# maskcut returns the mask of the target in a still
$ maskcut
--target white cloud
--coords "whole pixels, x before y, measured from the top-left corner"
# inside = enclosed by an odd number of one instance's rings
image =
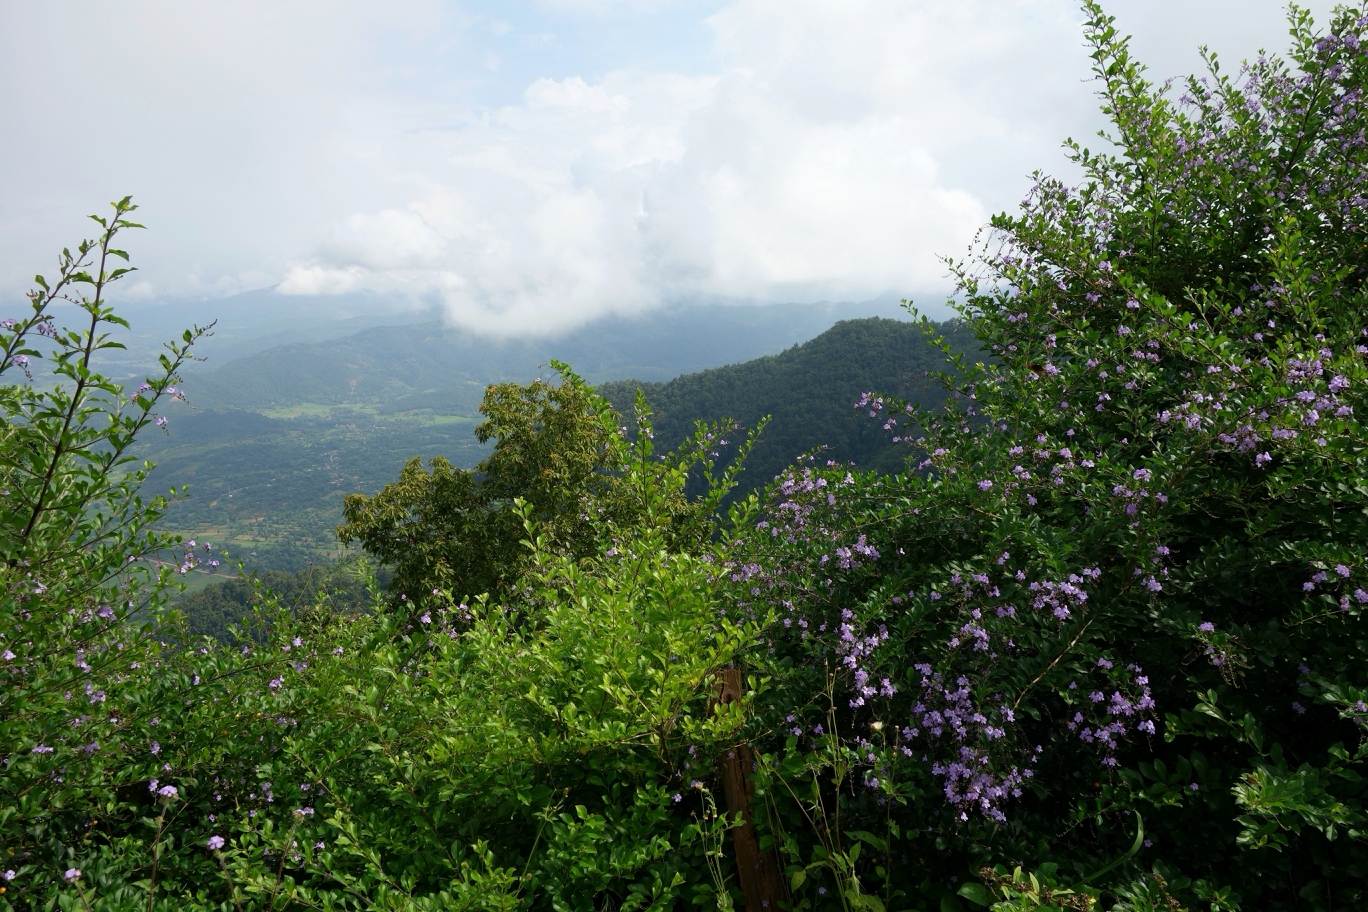
[[[402,266],[409,287],[421,286],[425,268],[456,320],[503,332],[551,331],[602,312],[635,310],[664,300],[703,294],[792,299],[868,296],[890,288],[907,292],[945,287],[943,254],[958,254],[990,213],[981,188],[965,182],[966,168],[947,180],[941,156],[971,157],[990,170],[1002,158],[1044,153],[1058,142],[1046,104],[1030,105],[1020,86],[1042,45],[1077,43],[1077,24],[1047,1],[1014,3],[1008,15],[989,16],[986,2],[913,7],[891,0],[836,5],[802,0],[745,0],[712,19],[722,63],[720,74],[691,77],[623,69],[592,82],[578,76],[536,79],[521,101],[433,142],[449,150],[444,167],[426,170],[433,186],[408,204],[412,212],[442,208],[446,216],[424,221],[424,253]],[[365,267],[364,285],[392,287],[379,252],[393,249],[398,212],[383,220],[351,216],[334,227],[334,241],[305,269]],[[985,101],[987,83],[1010,87]],[[335,242],[341,233],[357,239],[346,247]],[[1023,115],[1045,116],[1043,127]]]
[[[691,0],[537,0],[537,5],[549,11],[585,15],[600,16],[620,10],[655,12],[673,9],[689,5]]]
[[[661,65],[676,36],[665,29],[621,53],[605,38],[600,59],[563,56],[615,23],[707,14],[694,3],[638,0],[542,0],[548,18],[506,19],[428,0],[374,6],[357,0],[173,4],[134,0],[116,9],[58,0],[39,5],[0,2],[0,128],[15,140],[0,147],[0,281],[8,294],[60,245],[91,201],[135,192],[154,231],[133,244],[145,272],[135,295],[224,295],[277,282],[287,296],[372,290],[396,297],[444,301],[453,320],[495,333],[550,332],[604,312],[627,312],[698,294],[778,299],[857,298],[889,289],[909,293],[944,288],[943,255],[959,255],[990,213],[1016,204],[1033,169],[1063,170],[1059,141],[1068,134],[1086,140],[1098,126],[1076,4],[1068,0],[714,0],[709,45],[692,68]],[[1162,78],[1196,66],[1195,45],[1209,40],[1229,58],[1283,45],[1279,0],[1113,0],[1121,28],[1136,31],[1136,50]],[[51,123],[68,110],[80,111],[75,142]],[[577,39],[565,24],[577,15],[588,24]]]

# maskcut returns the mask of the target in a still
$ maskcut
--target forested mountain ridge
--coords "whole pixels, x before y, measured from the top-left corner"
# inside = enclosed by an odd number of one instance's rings
[[[203,409],[235,408],[289,415],[295,410],[353,405],[388,413],[425,410],[442,414],[473,415],[488,383],[535,378],[553,358],[571,363],[591,383],[631,377],[658,382],[681,374],[774,353],[819,334],[842,316],[899,315],[895,298],[886,297],[864,302],[747,306],[711,305],[668,307],[633,316],[609,316],[557,337],[499,339],[471,333],[438,321],[398,326],[378,326],[340,338],[283,345],[205,371],[187,371],[183,386],[191,401]]]
[[[602,384],[597,389],[623,415],[631,415],[636,390],[642,390],[652,410],[657,446],[666,449],[675,447],[691,433],[696,420],[731,418],[748,429],[768,415],[771,419],[748,458],[738,486],[740,492],[763,486],[803,453],[817,446],[825,447],[825,458],[883,471],[899,469],[905,450],[890,444],[887,433],[852,408],[863,392],[872,391],[903,398],[933,409],[943,403],[945,392],[931,372],[946,368],[946,359],[919,324],[876,317],[840,322],[816,338],[775,355],[678,377],[666,382],[619,381]],[[976,350],[975,341],[950,321],[938,327],[956,351]]]
[[[339,547],[332,530],[341,520],[342,497],[356,491],[370,494],[395,478],[408,458],[442,456],[467,469],[489,452],[474,438],[475,407],[456,415],[343,408],[329,413],[280,418],[243,410],[200,410],[175,418],[169,434],[152,436],[140,452],[157,464],[150,481],[159,489],[189,484],[189,497],[172,507],[165,524],[189,537],[228,545],[234,557],[260,569],[295,570],[337,555]],[[944,357],[918,325],[890,318],[842,321],[815,338],[779,354],[675,378],[665,383],[609,382],[598,387],[624,418],[631,415],[636,388],[642,387],[653,410],[657,439],[665,449],[676,445],[691,433],[695,419],[731,418],[750,428],[766,415],[773,416],[746,463],[738,491],[763,486],[798,454],[819,446],[827,446],[829,458],[890,472],[898,467],[902,453],[879,427],[854,412],[852,405],[867,390],[903,396],[926,405],[939,404],[942,392],[927,372],[944,366]],[[947,323],[948,338],[960,348],[973,343]]]

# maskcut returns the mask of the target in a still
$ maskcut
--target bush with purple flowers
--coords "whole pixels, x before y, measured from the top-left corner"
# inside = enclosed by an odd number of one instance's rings
[[[1368,377],[1368,117],[1368,9],[1341,11],[1321,34],[1296,10],[1289,63],[1262,57],[1229,74],[1210,59],[1210,74],[1175,87],[1150,85],[1100,6],[1089,3],[1088,34],[1109,129],[1101,152],[1068,144],[1085,178],[1077,187],[1039,175],[1017,214],[997,216],[970,259],[950,263],[964,294],[961,315],[993,358],[947,375],[951,405],[932,414],[871,392],[856,405],[910,444],[909,472],[885,478],[814,464],[795,469],[772,490],[761,526],[732,561],[760,567],[734,595],[737,612],[779,603],[782,619],[752,661],[772,682],[755,720],[772,835],[789,865],[795,896],[822,909],[816,885],[897,908],[1024,897],[1009,873],[1017,864],[1117,908],[1338,908],[1368,902],[1365,715],[1355,708],[1368,687],[1368,627],[1357,592],[1368,577],[1368,436],[1358,418]],[[870,553],[851,567],[835,556],[858,539]]]
[[[417,465],[378,497],[352,500],[345,532],[398,569],[399,586],[354,612],[262,595],[223,642],[194,637],[165,606],[180,574],[203,550],[154,532],[167,500],[138,494],[149,467],[129,464],[128,444],[150,424],[201,330],[187,332],[133,396],[95,369],[120,320],[104,301],[132,206],[127,201],[32,294],[32,315],[0,325],[0,831],[0,909],[150,910],[733,909],[742,900],[787,909],[1338,909],[1368,904],[1368,628],[1368,437],[1358,420],[1368,382],[1368,117],[1368,6],[1340,11],[1321,34],[1294,8],[1289,63],[1270,57],[1171,88],[1150,85],[1099,5],[1087,1],[1088,35],[1110,130],[1103,153],[1068,144],[1085,180],[1076,187],[1039,175],[1017,214],[997,216],[972,258],[950,264],[963,287],[962,319],[992,357],[947,373],[948,406],[930,413],[873,390],[856,405],[908,453],[905,473],[879,477],[809,456],[719,517],[740,461],[718,470],[723,426],[702,427],[677,453],[655,454],[644,400],[630,435],[603,399],[561,364],[561,382],[493,387],[485,405],[496,448],[481,477]],[[768,880],[736,866],[744,841],[776,875]],[[56,303],[66,298],[89,323],[57,329]]]

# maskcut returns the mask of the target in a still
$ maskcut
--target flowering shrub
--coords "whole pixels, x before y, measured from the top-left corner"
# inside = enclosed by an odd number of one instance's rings
[[[678,453],[654,454],[648,416],[630,436],[603,400],[561,365],[563,383],[496,387],[486,405],[496,449],[481,477],[417,465],[379,497],[352,501],[349,532],[399,569],[401,584],[357,613],[264,600],[225,643],[192,638],[165,605],[176,576],[211,557],[151,531],[165,499],[142,500],[127,446],[156,416],[200,330],[190,330],[132,397],[94,365],[118,319],[103,300],[132,207],[126,200],[33,296],[32,316],[0,325],[0,833],[0,909],[665,909],[746,903],[793,909],[1326,909],[1364,906],[1368,700],[1368,443],[1359,420],[1368,373],[1368,155],[1361,103],[1368,70],[1365,9],[1340,11],[1322,36],[1294,9],[1290,65],[1271,58],[1188,82],[1179,96],[1146,82],[1108,18],[1090,2],[1089,37],[1115,152],[1070,148],[1086,179],[1076,188],[1040,176],[1016,215],[999,215],[972,260],[951,263],[964,291],[963,318],[991,358],[947,373],[951,404],[932,414],[871,390],[856,406],[909,454],[906,473],[883,478],[808,457],[716,521],[739,464],[717,469],[728,425],[703,426]],[[784,884],[736,869],[728,845],[731,830],[770,874],[783,862]],[[54,304],[66,297],[89,324],[56,329]],[[756,797],[745,826],[730,796],[750,794]]]
[[[1174,91],[1149,84],[1101,8],[1090,2],[1088,31],[1114,153],[1068,146],[1085,179],[1075,188],[1039,175],[1017,215],[997,216],[972,260],[951,263],[965,296],[961,314],[993,358],[948,375],[953,406],[934,415],[871,392],[855,406],[912,451],[909,473],[881,478],[815,465],[794,470],[774,488],[761,529],[732,560],[761,567],[735,595],[738,612],[751,611],[756,592],[783,605],[782,621],[753,660],[774,677],[756,732],[765,742],[773,832],[801,883],[793,901],[821,908],[839,893],[843,908],[934,906],[988,895],[957,889],[985,865],[1056,866],[1062,888],[1087,880],[1094,898],[1136,909],[1156,873],[1175,903],[1226,908],[1335,908],[1365,902],[1365,738],[1368,439],[1360,422],[1368,373],[1368,163],[1362,95],[1368,80],[1368,18],[1362,8],[1338,13],[1323,37],[1295,10],[1290,64],[1264,57],[1229,75],[1218,68]],[[1100,880],[1090,879],[1134,839],[1137,812],[1148,836],[1135,856]],[[833,857],[863,845],[865,861],[844,872]]]

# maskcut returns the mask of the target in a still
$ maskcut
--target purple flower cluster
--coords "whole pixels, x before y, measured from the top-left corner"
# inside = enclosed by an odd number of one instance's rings
[[[1087,578],[1096,579],[1101,573],[1100,568],[1088,568],[1083,570],[1082,575],[1070,574],[1066,580],[1058,582],[1048,581],[1030,583],[1028,589],[1034,594],[1032,603],[1037,612],[1048,609],[1053,616],[1062,621],[1066,620],[1088,600],[1088,593],[1080,587]]]
[[[1008,798],[1020,796],[1022,782],[1034,775],[1033,766],[1040,749],[1033,753],[1024,767],[1013,765],[1000,773],[992,761],[991,749],[1003,743],[1007,733],[1006,726],[1015,721],[1014,711],[1006,703],[986,711],[975,704],[967,676],[958,676],[952,685],[947,684],[942,676],[925,663],[915,666],[921,674],[921,696],[912,708],[913,726],[902,733],[907,740],[923,738],[934,747],[950,748],[951,756],[933,761],[931,772],[942,780],[944,795],[951,806],[959,810],[960,819],[967,820],[971,810],[997,821],[1006,821],[1000,805]]]
[[[1148,735],[1155,734],[1156,728],[1152,718],[1155,709],[1148,678],[1138,665],[1128,665],[1129,679],[1122,677],[1114,682],[1116,688],[1109,691],[1105,688],[1088,693],[1088,712],[1076,711],[1067,723],[1068,730],[1077,732],[1080,741],[1096,746],[1102,753],[1102,765],[1114,768],[1117,764],[1115,753],[1122,740],[1132,730]],[[1097,668],[1112,672],[1114,663],[1104,658],[1098,658]],[[1072,691],[1077,683],[1069,685]]]
[[[862,665],[889,636],[887,628],[881,624],[877,633],[862,637],[857,634],[854,624],[856,615],[849,609],[843,609],[839,626],[839,639],[835,651],[842,665],[852,673],[856,693],[849,703],[851,709],[863,706],[867,698],[877,695],[892,697],[896,692],[896,688],[887,677],[882,678],[877,688],[872,684],[870,672]]]

